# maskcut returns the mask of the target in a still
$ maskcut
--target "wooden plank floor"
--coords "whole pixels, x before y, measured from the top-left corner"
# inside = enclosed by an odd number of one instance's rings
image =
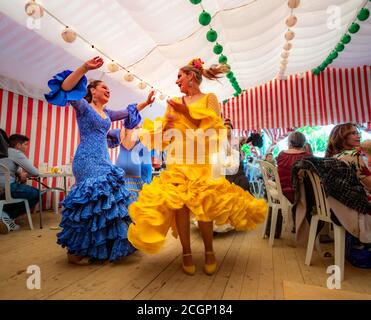
[[[260,239],[260,229],[247,233],[232,232],[215,236],[215,248],[219,265],[216,273],[212,276],[207,276],[202,272],[203,260],[203,245],[197,229],[192,227],[192,245],[197,271],[196,275],[191,277],[182,273],[180,268],[181,258],[180,242],[169,235],[165,248],[158,255],[149,255],[137,252],[117,263],[106,263],[82,267],[67,264],[65,250],[56,244],[56,231],[50,228],[58,224],[60,216],[48,211],[44,218],[45,226],[42,230],[38,229],[37,217],[34,217],[35,231],[28,230],[26,221],[22,221],[22,230],[4,235],[0,235],[0,299],[132,299],[151,300],[190,299],[194,300],[209,299],[285,299],[284,283],[293,283],[290,288],[300,288],[304,285],[315,286],[325,288],[318,292],[317,298],[326,298],[326,283],[328,276],[325,269],[333,263],[333,259],[320,257],[315,251],[311,266],[304,266],[305,248],[295,247],[292,233],[286,232],[281,239],[276,240],[273,248],[269,247],[267,239]],[[346,262],[345,269],[345,279],[342,285],[342,290],[361,294],[371,294],[371,270],[355,268]],[[29,276],[26,272],[29,265],[38,265],[41,270],[41,290],[27,290],[26,281]],[[296,293],[291,289],[290,298]],[[331,246],[325,249],[331,250]]]

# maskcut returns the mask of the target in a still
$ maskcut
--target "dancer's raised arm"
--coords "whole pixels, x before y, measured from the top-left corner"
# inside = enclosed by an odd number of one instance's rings
[[[62,85],[62,89],[66,91],[69,91],[73,89],[78,83],[85,74],[90,70],[98,69],[102,66],[104,62],[102,58],[98,56],[87,61],[81,66],[74,71],[63,81]]]

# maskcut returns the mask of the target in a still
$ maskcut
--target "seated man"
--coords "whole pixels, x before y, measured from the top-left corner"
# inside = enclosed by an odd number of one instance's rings
[[[39,202],[39,193],[37,189],[26,184],[27,178],[31,176],[38,176],[39,172],[37,168],[34,167],[31,161],[27,158],[25,154],[29,146],[29,138],[23,135],[13,134],[9,138],[8,158],[0,158],[0,163],[6,166],[10,172],[10,184],[11,194],[13,198],[18,198],[27,199],[31,210]],[[24,203],[17,203],[11,204],[4,205],[3,214],[0,220],[0,233],[6,233],[12,230],[18,230],[19,226],[15,224],[14,219],[25,213],[25,208]],[[4,188],[5,184],[5,176],[0,174],[0,188]],[[0,196],[4,199],[4,194]]]

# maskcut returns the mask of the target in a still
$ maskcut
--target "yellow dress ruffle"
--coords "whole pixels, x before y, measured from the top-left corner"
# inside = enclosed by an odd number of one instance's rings
[[[186,206],[198,221],[213,221],[218,225],[229,223],[238,231],[254,229],[257,224],[264,221],[267,210],[267,206],[264,200],[254,198],[251,194],[234,184],[229,183],[224,177],[212,178],[212,164],[172,164],[149,184],[145,184],[139,195],[137,202],[133,203],[129,206],[129,214],[133,222],[129,227],[128,238],[134,247],[148,253],[155,253],[159,251],[164,243],[167,234],[170,228],[176,238],[178,234],[176,226],[174,211]],[[221,117],[207,107],[207,99],[201,98],[198,102],[188,106],[191,117],[200,121],[198,128],[206,130],[210,128],[218,129],[223,128]],[[179,114],[179,121],[176,127],[180,130],[193,127],[191,122]],[[160,130],[147,120],[143,126],[153,133]]]

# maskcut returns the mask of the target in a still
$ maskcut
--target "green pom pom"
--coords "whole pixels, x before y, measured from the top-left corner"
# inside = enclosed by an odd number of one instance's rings
[[[204,26],[208,26],[206,25],[210,24],[211,20],[211,16],[208,12],[204,11],[199,15],[199,23]]]
[[[327,57],[325,61],[327,65],[331,64],[333,61],[334,60],[329,57]]]
[[[219,45],[221,44],[216,44],[213,49],[213,52],[218,55],[222,53],[223,51],[223,46]]]
[[[335,48],[338,53],[343,51],[345,47],[343,43],[339,43],[335,46],[337,47]]]
[[[360,25],[359,24],[354,22],[355,23],[352,23],[350,27],[348,29],[349,32],[353,34],[357,33],[360,29]]]
[[[234,77],[234,74],[231,70],[230,72],[226,74],[226,76],[229,80],[230,79]]]
[[[216,31],[212,29],[210,29],[207,33],[206,37],[208,41],[213,42],[215,42],[217,39],[218,35]]]
[[[362,8],[359,12],[357,16],[357,17],[360,21],[364,21],[367,20],[370,14],[370,12],[368,8]]]
[[[341,41],[343,44],[347,44],[351,42],[351,36],[347,34],[346,34],[342,37]]]
[[[220,55],[219,59],[219,63],[223,64],[227,63],[228,59],[225,55],[221,54],[223,55]]]
[[[195,5],[199,4],[201,1],[202,0],[190,0],[191,3]]]
[[[329,57],[333,60],[335,60],[338,56],[338,52],[337,51],[333,51],[333,53],[332,51]]]

